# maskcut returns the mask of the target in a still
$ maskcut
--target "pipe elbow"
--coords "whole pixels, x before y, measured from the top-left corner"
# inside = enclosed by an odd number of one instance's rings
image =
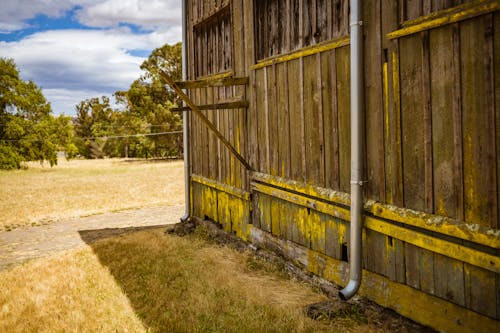
[[[185,215],[180,218],[180,221],[184,223],[185,222],[186,222],[190,219],[190,215],[191,214],[187,213]]]
[[[350,279],[346,287],[339,291],[339,297],[344,301],[348,300],[354,296],[357,292],[359,288],[361,283],[361,282],[360,278],[359,280]]]

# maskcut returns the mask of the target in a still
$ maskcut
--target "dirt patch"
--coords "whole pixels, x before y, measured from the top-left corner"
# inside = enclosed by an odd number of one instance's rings
[[[48,256],[60,251],[83,247],[88,242],[132,232],[147,228],[169,225],[178,222],[184,211],[184,205],[163,206],[113,212],[58,221],[51,224],[32,227],[24,227],[9,231],[0,232],[0,270],[16,265],[32,259]]]

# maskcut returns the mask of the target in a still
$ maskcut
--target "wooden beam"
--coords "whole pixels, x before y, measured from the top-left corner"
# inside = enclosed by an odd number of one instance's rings
[[[364,205],[365,212],[379,218],[401,223],[410,226],[476,243],[496,249],[500,249],[500,231],[484,227],[479,224],[466,223],[448,217],[430,214],[373,201],[368,199]],[[253,183],[257,182],[267,186],[294,193],[307,197],[310,202],[322,206],[318,202],[323,202],[346,208],[350,206],[350,197],[348,193],[336,191],[282,178],[259,173],[253,173],[252,176]],[[329,210],[324,212],[330,215],[331,208],[323,208]],[[339,218],[348,219],[344,216],[339,216]],[[311,206],[310,208],[317,209]]]
[[[181,89],[190,89],[212,87],[218,87],[240,85],[246,85],[250,82],[248,77],[223,77],[221,78],[210,78],[197,80],[185,81],[181,81],[175,82],[177,86]]]
[[[239,198],[250,202],[250,192],[243,190],[239,188],[222,183],[196,174],[191,174],[191,181],[210,187],[217,190]]]
[[[342,37],[338,39],[324,43],[303,48],[286,54],[268,58],[260,61],[256,64],[250,67],[254,70],[266,67],[275,64],[285,62],[304,57],[318,53],[327,51],[345,46],[350,44],[350,39],[347,35],[347,37]]]
[[[459,244],[435,237],[391,223],[378,218],[366,215],[364,218],[364,227],[369,229],[430,251],[436,253],[483,268],[496,273],[500,273],[500,257]],[[257,183],[251,183],[251,190],[261,193],[298,205],[347,221],[350,221],[350,211],[346,208],[334,205],[330,203],[312,199],[297,193],[293,193],[277,188]]]
[[[199,110],[209,110],[230,109],[235,109],[248,108],[249,104],[249,102],[245,100],[241,100],[239,101],[229,102],[225,102],[212,104],[198,105]],[[192,111],[190,107],[178,107],[170,109],[171,112],[173,112]]]
[[[493,0],[480,0],[454,7],[412,20],[404,23],[402,28],[389,33],[385,36],[389,39],[394,39],[413,34],[438,27],[472,18],[477,16],[496,11],[500,9],[500,2]]]
[[[248,170],[253,171],[254,169],[250,165],[223,135],[219,131],[201,111],[191,100],[175,83],[164,71],[158,69],[158,73],[162,80],[172,88],[176,93],[186,104],[205,124],[229,150]]]

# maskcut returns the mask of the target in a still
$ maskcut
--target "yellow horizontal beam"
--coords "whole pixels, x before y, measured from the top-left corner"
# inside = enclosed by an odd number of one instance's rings
[[[385,36],[389,39],[394,39],[413,34],[423,31],[454,23],[492,12],[496,11],[500,9],[500,2],[497,0],[481,0],[454,7],[412,20],[404,23],[402,28],[389,33]]]
[[[467,223],[442,216],[420,212],[405,208],[402,208],[378,202],[371,200],[367,200],[364,205],[365,212],[377,217],[393,221],[449,236],[454,237],[497,249],[500,249],[500,230],[489,229],[478,224]],[[283,189],[312,197],[309,201],[318,201],[316,199],[326,201],[338,206],[350,207],[350,198],[349,194],[307,184],[261,173],[252,173],[253,180],[275,188]]]
[[[250,192],[240,189],[236,187],[221,183],[211,179],[199,175],[191,174],[191,181],[204,185],[223,192],[241,199],[249,201],[250,199]]]
[[[492,319],[445,300],[428,294],[403,284],[398,283],[378,274],[363,269],[361,287],[358,293],[374,301],[382,306],[391,308],[400,314],[439,331],[468,333],[477,332],[498,332],[498,322]],[[346,263],[321,254],[289,241],[279,239],[251,225],[251,241],[266,248],[266,244],[275,244],[274,248],[285,249],[284,255],[286,259],[296,262],[301,266],[305,266],[307,270],[339,285],[344,285],[347,275]]]
[[[374,217],[365,216],[364,228],[366,228],[436,253],[486,269],[500,274],[500,257],[496,256],[461,245],[431,236],[390,223]],[[252,183],[251,188],[255,191],[299,205],[305,207],[348,221],[350,220],[350,213],[349,209],[333,205],[333,204],[315,200],[296,193],[291,193],[284,190],[257,183]]]
[[[260,61],[256,64],[250,67],[254,70],[262,68],[275,64],[285,62],[304,57],[318,53],[327,51],[349,45],[350,41],[350,37],[342,37],[342,38],[316,45],[303,48],[299,50],[269,58]]]

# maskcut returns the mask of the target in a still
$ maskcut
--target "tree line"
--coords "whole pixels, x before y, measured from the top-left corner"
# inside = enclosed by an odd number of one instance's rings
[[[58,152],[64,152],[67,158],[83,157],[88,158],[119,157],[148,158],[159,158],[180,157],[182,150],[182,120],[180,115],[172,113],[170,109],[180,103],[176,95],[163,84],[157,73],[162,70],[175,80],[181,80],[181,42],[174,45],[165,45],[154,50],[140,66],[144,73],[131,84],[128,90],[114,92],[114,104],[110,98],[105,96],[86,99],[76,105],[76,116],[72,118],[64,115],[53,116],[50,104],[45,98],[41,90],[34,82],[22,80],[18,69],[13,59],[0,58],[0,169],[20,169],[24,162],[31,161],[47,162],[52,166],[57,164]]]

